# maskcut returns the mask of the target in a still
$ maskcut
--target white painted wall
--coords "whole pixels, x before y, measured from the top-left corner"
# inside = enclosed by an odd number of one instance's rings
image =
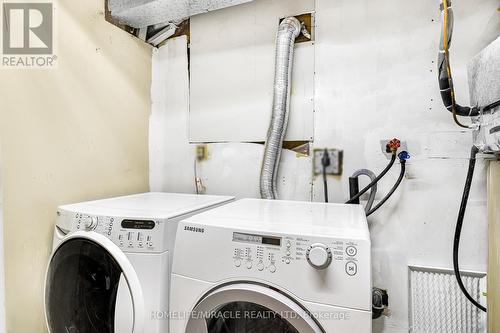
[[[314,148],[330,147],[344,150],[344,176],[329,179],[331,201],[342,202],[348,198],[348,176],[358,168],[382,169],[388,161],[380,152],[379,140],[396,137],[406,140],[412,156],[404,184],[385,207],[370,218],[373,249],[373,280],[375,285],[389,290],[392,316],[375,321],[375,332],[407,332],[409,328],[407,268],[409,264],[452,268],[452,243],[455,221],[467,168],[471,134],[456,127],[441,104],[438,91],[435,64],[439,32],[439,1],[427,0],[407,3],[385,0],[315,0],[316,32],[314,59],[315,68],[314,105]],[[173,39],[153,55],[153,110],[151,133],[150,183],[152,190],[194,192],[195,146],[189,144],[189,89],[186,39]],[[209,145],[210,158],[195,167],[210,194],[231,194],[239,197],[258,196],[258,173],[263,147],[246,143],[230,142]],[[498,34],[491,34],[490,22],[498,15],[498,0],[465,0],[454,2],[456,21],[452,52],[452,62],[459,103],[468,104],[466,62]],[[464,270],[486,271],[486,196],[485,165],[481,160],[478,164],[462,239],[461,263]],[[279,185],[281,197],[289,199],[323,201],[321,179],[312,179],[312,159],[285,151]],[[203,16],[204,25],[219,24],[210,20],[230,18],[236,7]],[[399,170],[395,168],[379,186],[380,196],[386,193],[397,177]],[[282,14],[290,14],[288,0],[256,0],[282,7]],[[246,21],[231,29],[243,35],[252,33],[252,25]],[[219,104],[220,112],[230,112],[235,106],[229,102]],[[260,48],[262,57],[273,59],[275,50]],[[245,55],[249,49],[231,50],[235,57]],[[295,65],[294,71],[308,71],[303,66]],[[274,35],[277,29],[269,27],[267,34]],[[232,123],[219,123],[220,128],[229,127]],[[218,50],[212,50],[208,56],[216,57]],[[248,15],[258,16],[263,13],[249,11]]]
[[[265,140],[272,109],[275,57],[269,55],[274,53],[276,34],[271,32],[276,30],[280,19],[287,16],[314,11],[315,0],[288,0],[285,7],[281,1],[269,0],[260,0],[232,8],[230,12],[222,10],[206,15],[199,15],[191,19],[190,60],[190,142],[257,142]],[[314,81],[314,42],[296,44],[293,64],[301,70],[292,71],[292,81],[290,110],[295,116],[289,120],[286,140],[311,140],[313,136]]]
[[[5,276],[4,253],[3,220],[3,188],[1,168],[2,168],[1,151],[0,152],[0,333],[4,333],[6,329],[5,312]]]
[[[66,1],[53,1],[57,19],[58,67],[54,69],[22,69],[0,70],[0,148],[2,152],[2,169],[4,221],[2,242],[5,246],[5,264],[6,332],[11,333],[47,333],[44,310],[44,283],[47,264],[52,250],[52,240],[57,207],[62,204],[142,192],[148,190],[148,127],[150,111],[151,47],[105,20],[104,0]]]
[[[240,198],[259,196],[260,161],[265,146],[259,144],[245,143],[218,143],[209,145],[209,160],[196,163],[195,153],[196,145],[189,142],[189,89],[187,43],[186,37],[182,36],[171,40],[163,47],[155,51],[153,55],[152,91],[152,113],[150,121],[150,184],[151,190],[195,193],[195,174],[202,179],[203,184],[211,194],[233,193]],[[312,166],[311,157],[299,157],[291,151],[284,151],[282,158],[283,162],[281,177],[289,181],[281,181],[278,186],[283,199],[311,200],[312,183],[311,172]]]

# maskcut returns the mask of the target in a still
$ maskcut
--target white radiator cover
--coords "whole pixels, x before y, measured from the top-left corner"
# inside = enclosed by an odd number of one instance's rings
[[[486,315],[469,302],[460,290],[454,275],[452,271],[418,267],[410,267],[409,274],[410,281],[409,308],[411,332],[420,333],[438,332],[455,333],[477,333],[486,332]],[[464,284],[472,297],[484,304],[484,294],[486,283],[486,275],[482,273],[470,273],[464,272],[462,276]]]
[[[135,28],[141,28],[160,23],[177,21],[183,19],[199,14],[220,9],[253,1],[254,0],[109,0],[108,5],[113,17],[123,23]]]

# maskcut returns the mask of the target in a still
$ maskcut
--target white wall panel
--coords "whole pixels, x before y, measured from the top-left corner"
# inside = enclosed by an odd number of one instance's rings
[[[184,35],[170,40],[166,45],[153,53],[152,91],[151,95],[152,103],[152,112],[150,120],[150,166],[150,188],[154,191],[160,191],[166,188],[171,192],[184,192],[191,193],[195,191],[194,172],[195,149],[189,146],[188,131],[189,91],[187,39]]]
[[[401,187],[382,209],[370,217],[373,259],[373,282],[375,286],[389,289],[391,316],[374,321],[374,332],[408,332],[408,264],[452,268],[452,242],[455,223],[468,165],[467,159],[472,141],[472,134],[455,126],[449,113],[442,106],[437,83],[436,66],[439,32],[439,1],[427,0],[403,4],[388,0],[372,1],[316,0],[315,145],[344,149],[344,177],[330,179],[330,197],[337,202],[346,201],[349,192],[347,177],[356,169],[364,167],[380,172],[388,162],[380,153],[379,140],[396,136],[407,142],[412,157],[407,166],[407,175]],[[468,104],[466,62],[485,45],[476,42],[490,18],[497,14],[498,1],[490,0],[454,2],[456,22],[451,54],[458,100],[463,104]],[[478,162],[461,244],[461,265],[463,269],[486,271],[486,188],[484,163]],[[396,181],[399,171],[397,165],[379,186],[378,200],[382,198]],[[314,181],[314,200],[318,201],[323,199],[321,178]]]
[[[263,155],[263,145],[248,143],[217,143],[208,144],[209,159],[195,163],[196,144],[190,144],[188,137],[188,123],[189,101],[187,40],[184,36],[169,40],[167,44],[154,52],[153,57],[152,98],[152,114],[150,120],[150,188],[154,191],[162,191],[192,193],[196,192],[195,175],[201,179],[207,194],[232,193],[239,198],[248,197],[260,198],[259,185],[260,168]],[[291,151],[285,150],[282,156],[283,165],[280,171],[278,189],[283,199],[310,200],[312,187],[311,170],[312,158],[302,157]]]
[[[344,175],[329,178],[330,199],[341,203],[348,197],[348,176],[357,168],[369,168],[377,172],[385,167],[387,160],[380,151],[380,140],[395,137],[406,140],[412,156],[403,185],[382,209],[370,218],[373,253],[373,281],[376,286],[389,289],[392,316],[374,321],[374,332],[408,332],[408,264],[451,268],[453,232],[467,168],[472,133],[457,128],[441,104],[437,83],[436,66],[439,32],[439,1],[431,0],[403,3],[387,0],[315,0],[315,9],[310,1],[283,1],[255,0],[254,3],[200,16],[193,20],[192,40],[201,39],[206,52],[202,57],[193,57],[191,65],[194,74],[197,70],[201,80],[217,82],[219,74],[224,77],[224,88],[196,92],[196,82],[192,82],[191,112],[196,114],[197,120],[191,123],[191,131],[208,135],[190,139],[223,138],[216,135],[219,131],[227,138],[234,136],[236,142],[209,146],[210,158],[198,166],[208,191],[239,196],[258,196],[258,172],[261,161],[261,146],[237,143],[251,137],[252,141],[264,139],[269,119],[276,26],[275,17],[267,14],[282,11],[286,15],[315,10],[317,27],[314,45],[314,81],[314,148],[330,147],[344,150]],[[451,56],[458,99],[463,105],[468,103],[466,64],[489,40],[483,32],[497,14],[498,0],[466,0],[454,3],[456,22]],[[479,160],[463,232],[460,258],[463,270],[486,271],[486,190],[484,162]],[[307,199],[310,195],[310,186],[305,185],[312,177],[311,161],[286,151],[283,160],[280,187],[282,198]],[[192,181],[184,179],[181,168],[190,166],[183,152],[168,157],[175,161],[160,172],[178,174],[159,186],[162,190],[178,189],[193,190]],[[387,192],[397,178],[398,171],[396,166],[379,187],[379,199]],[[321,177],[313,180],[313,201],[323,201],[323,191]],[[301,121],[292,101],[292,133],[299,133],[296,128]],[[244,41],[227,45],[223,41],[228,37],[232,41],[241,35],[257,42],[251,45]],[[294,76],[307,76],[310,69],[300,65],[294,67]],[[166,134],[165,141],[179,142],[175,135]],[[165,118],[176,123],[177,129],[189,125]],[[183,143],[184,151],[193,151],[193,147]],[[261,132],[258,138],[252,136],[258,127]],[[225,69],[222,73],[215,71],[216,67]],[[238,18],[236,29],[233,16]],[[301,57],[299,44],[297,60]],[[176,101],[176,96],[165,97]]]
[[[251,142],[264,141],[271,116],[273,91],[275,41],[280,18],[314,11],[314,0],[261,0],[239,6],[194,17],[191,20],[191,57],[190,70],[191,82],[190,105],[190,141],[195,142]],[[313,132],[313,100],[314,50],[313,42],[297,45],[292,82],[290,119],[286,140],[312,140]]]
[[[231,193],[240,198],[260,198],[259,181],[261,163],[264,152],[264,146],[260,144],[242,143],[222,143],[218,144],[209,144],[209,160],[198,162],[197,172],[209,194]],[[297,157],[296,153],[289,150],[284,150],[282,155],[283,167],[279,172],[278,191],[282,200],[303,200],[310,201],[312,185],[311,174],[311,165],[312,161],[310,157]]]

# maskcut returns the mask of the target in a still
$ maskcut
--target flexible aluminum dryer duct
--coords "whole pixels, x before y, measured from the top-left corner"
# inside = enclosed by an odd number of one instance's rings
[[[280,25],[278,30],[276,46],[276,55],[273,106],[271,121],[268,131],[265,147],[265,151],[261,170],[260,181],[260,191],[262,199],[277,199],[277,177],[281,155],[281,150],[287,127],[289,112],[289,101],[291,77],[295,40],[300,34],[302,26],[299,20],[294,17],[288,17],[283,20]]]

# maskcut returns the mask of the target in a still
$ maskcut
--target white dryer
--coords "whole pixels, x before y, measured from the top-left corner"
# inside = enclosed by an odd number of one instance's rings
[[[49,333],[168,333],[168,318],[154,314],[168,312],[169,285],[172,255],[176,230],[179,221],[192,215],[221,205],[234,199],[230,197],[159,193],[146,193],[141,194],[61,206],[58,208],[52,253],[47,270],[45,286],[45,313]]]
[[[244,199],[184,220],[179,225],[175,248],[171,288],[171,332],[183,333],[359,333],[371,332],[372,315],[371,310],[371,268],[370,239],[365,213],[360,205],[349,205]]]

